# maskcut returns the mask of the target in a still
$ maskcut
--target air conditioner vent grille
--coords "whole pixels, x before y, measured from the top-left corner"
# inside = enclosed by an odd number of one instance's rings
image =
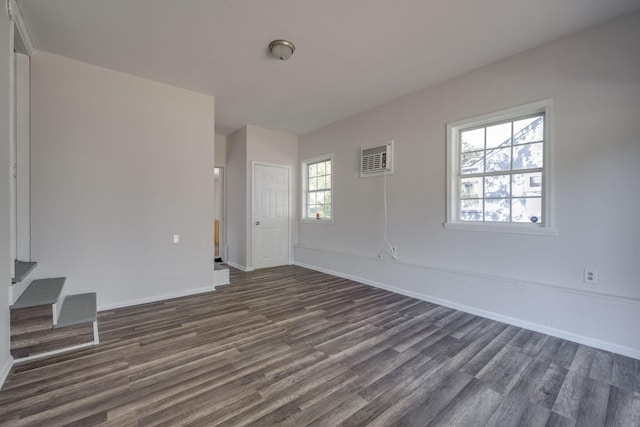
[[[375,176],[385,173],[392,173],[393,169],[391,160],[392,146],[392,141],[383,145],[361,149],[360,177]]]

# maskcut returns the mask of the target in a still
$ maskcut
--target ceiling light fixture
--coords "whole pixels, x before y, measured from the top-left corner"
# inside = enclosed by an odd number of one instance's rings
[[[295,46],[292,42],[285,40],[273,40],[269,45],[269,51],[275,56],[281,60],[285,60],[289,59],[295,50]]]

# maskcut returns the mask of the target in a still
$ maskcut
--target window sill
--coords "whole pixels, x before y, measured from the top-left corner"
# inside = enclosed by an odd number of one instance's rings
[[[331,218],[330,220],[324,219],[318,219],[304,218],[300,220],[301,223],[316,224],[333,224],[333,220]]]
[[[445,229],[468,231],[493,232],[530,235],[551,236],[557,236],[557,229],[548,227],[538,226],[526,224],[519,225],[515,224],[498,224],[476,223],[447,222],[443,224]]]

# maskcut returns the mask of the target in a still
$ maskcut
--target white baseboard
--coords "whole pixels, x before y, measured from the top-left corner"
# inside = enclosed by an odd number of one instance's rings
[[[90,342],[55,350],[22,358],[16,359],[14,361],[16,364],[38,359],[58,354],[87,347],[94,346],[94,341]]]
[[[14,359],[9,355],[10,356],[6,359],[4,364],[0,370],[0,389],[2,388],[10,372],[14,362]]]
[[[424,294],[406,290],[398,287],[357,276],[301,262],[295,262],[295,265],[339,277],[351,280],[396,293],[469,313],[493,320],[545,334],[570,341],[634,358],[640,360],[640,350],[610,342],[605,341],[536,323],[525,320],[503,315],[499,313],[485,310],[453,301],[435,297]]]
[[[102,311],[109,310],[154,302],[198,294],[215,291],[215,287],[213,285],[205,287],[186,290],[143,298],[128,300],[98,305],[97,310]]]
[[[231,261],[227,261],[224,263],[232,267],[240,270],[244,272],[249,272],[254,271],[254,268],[251,268],[240,265],[235,263]]]

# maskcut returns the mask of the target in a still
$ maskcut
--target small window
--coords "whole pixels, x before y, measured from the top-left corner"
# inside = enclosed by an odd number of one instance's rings
[[[550,230],[549,205],[549,129],[550,101],[543,101],[454,123],[447,126],[449,172],[448,177],[448,196],[449,196],[446,228],[478,229],[515,232],[544,232]]]
[[[302,209],[302,220],[332,222],[332,154],[326,155],[303,161],[302,166],[303,192],[302,197],[303,204]]]

